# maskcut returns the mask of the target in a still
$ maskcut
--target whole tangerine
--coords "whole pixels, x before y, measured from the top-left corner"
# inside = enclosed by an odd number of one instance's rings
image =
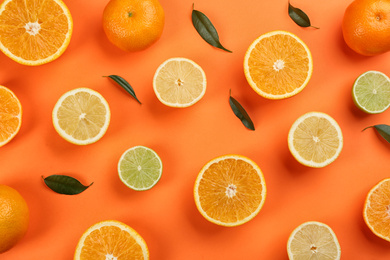
[[[24,236],[27,231],[29,223],[29,211],[26,202],[19,192],[12,188],[6,185],[0,185],[0,254],[10,249]]]
[[[106,35],[110,42],[111,42],[122,50],[133,52],[143,50],[149,47],[161,37],[163,31],[165,19],[165,14],[163,9],[158,0],[110,0],[103,11],[103,28]]]
[[[342,28],[343,36],[346,43],[351,49],[360,54],[368,56],[371,56],[384,53],[390,50],[390,0],[354,0],[347,8],[343,17]]]

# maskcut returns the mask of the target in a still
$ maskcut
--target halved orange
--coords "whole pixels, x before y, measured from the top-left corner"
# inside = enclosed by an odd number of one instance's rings
[[[259,212],[265,202],[266,192],[266,187],[264,178],[262,172],[256,163],[247,157],[240,155],[224,155],[211,160],[201,169],[195,182],[194,191],[194,197],[196,205],[200,213],[208,220],[213,223],[224,226],[237,226],[245,223],[254,218]]]
[[[9,89],[5,87],[0,85],[0,147],[6,144],[14,138],[19,131],[21,126],[22,118],[22,107],[20,102],[14,93]]]
[[[26,65],[34,66],[44,64],[57,59],[67,48],[72,35],[73,23],[71,15],[66,5],[60,0],[5,0],[0,7],[0,50],[6,55],[17,62]]]
[[[312,75],[313,65],[311,53],[307,46],[298,36],[286,31],[273,31],[264,34],[257,38],[249,47],[245,55],[244,62],[244,72],[249,85],[260,95],[269,99],[284,99],[295,95],[302,91],[308,83]]]
[[[74,260],[98,260],[131,259],[144,260],[149,259],[149,252],[145,241],[134,229],[123,223],[115,220],[107,220],[95,224],[88,228],[79,240],[77,247],[75,251]]]
[[[385,240],[390,241],[390,177],[381,181],[372,188],[369,192],[366,198],[364,206],[363,214],[364,220],[367,225],[372,232],[377,236]]]

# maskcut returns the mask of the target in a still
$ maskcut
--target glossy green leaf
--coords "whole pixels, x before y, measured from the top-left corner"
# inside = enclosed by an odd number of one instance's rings
[[[192,17],[192,21],[193,25],[199,34],[206,42],[215,47],[223,50],[228,52],[232,52],[221,45],[217,31],[207,16],[203,13],[199,11],[194,9],[194,5],[193,4]]]
[[[231,90],[230,92],[229,102],[231,107],[231,108],[234,113],[241,121],[245,127],[251,130],[255,130],[254,124],[246,111],[238,101],[231,96]]]
[[[61,194],[70,195],[74,195],[78,194],[82,192],[92,185],[93,183],[87,186],[85,186],[82,184],[76,179],[72,177],[64,175],[52,175],[45,178],[42,176],[43,179],[46,185],[52,190],[57,193]]]
[[[130,84],[123,78],[117,75],[108,75],[110,76],[105,76],[103,77],[108,77],[115,81],[118,84],[124,89],[132,96],[133,96],[138,103],[141,104],[141,103],[138,99],[135,93],[135,92]]]
[[[288,11],[289,15],[294,22],[298,25],[302,27],[312,27],[318,29],[320,28],[312,26],[309,18],[306,13],[302,11],[302,10],[291,5],[289,1],[288,6]]]
[[[363,131],[369,128],[374,128],[386,141],[390,143],[390,126],[388,125],[383,124],[379,124],[379,125],[370,126],[363,129]]]

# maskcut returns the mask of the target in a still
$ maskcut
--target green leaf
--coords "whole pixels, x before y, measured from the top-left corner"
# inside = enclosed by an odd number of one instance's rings
[[[229,101],[231,108],[236,116],[239,118],[245,127],[251,130],[255,130],[254,124],[253,123],[251,119],[245,110],[238,101],[231,96],[231,89],[229,95],[230,93]]]
[[[141,103],[136,96],[135,92],[130,84],[123,78],[117,75],[108,75],[110,76],[105,76],[103,77],[108,77],[115,81],[117,83],[123,88],[131,95],[135,98],[138,103],[141,104]]]
[[[93,184],[93,181],[90,185],[86,186],[82,184],[76,179],[72,177],[64,175],[52,175],[45,178],[42,176],[43,179],[45,183],[49,188],[55,192],[60,194],[71,195],[79,194],[80,193],[87,189],[87,188]]]
[[[302,27],[312,27],[318,29],[320,28],[316,27],[312,26],[309,18],[306,14],[306,13],[302,11],[302,10],[291,5],[289,1],[288,11],[289,15],[294,22],[298,25]]]
[[[390,126],[388,125],[383,124],[379,124],[379,125],[370,126],[363,129],[363,131],[369,128],[374,128],[386,141],[390,143]]]
[[[215,28],[211,22],[206,15],[199,11],[194,9],[194,5],[193,3],[192,17],[192,21],[193,25],[199,34],[206,42],[215,47],[223,50],[228,52],[232,52],[221,45],[218,34]]]

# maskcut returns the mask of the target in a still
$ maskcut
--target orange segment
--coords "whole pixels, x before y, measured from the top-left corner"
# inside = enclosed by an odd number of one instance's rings
[[[246,157],[239,155],[225,155],[212,160],[205,165],[200,172],[195,182],[194,193],[195,202],[198,209],[205,218],[213,223],[224,226],[237,226],[245,223],[254,218],[258,213],[264,204],[266,193],[266,188],[263,175],[259,167],[253,161]]]
[[[19,63],[27,65],[40,65],[51,61],[57,58],[64,52],[68,45],[71,37],[73,24],[70,12],[64,3],[60,0],[5,0],[0,7],[0,49],[9,57]]]
[[[289,32],[283,31],[273,31],[260,36],[252,43],[245,54],[244,63],[244,69],[245,75],[250,86],[260,95],[266,98],[273,99],[281,99],[293,96],[300,92],[308,83],[311,77],[313,64],[310,51],[304,42],[295,35]]]
[[[92,226],[84,233],[80,239],[76,249],[74,259],[77,260],[93,260],[122,259],[149,259],[149,252],[146,244],[143,238],[132,228],[121,222],[113,220],[108,220],[97,223]]]
[[[388,178],[383,180],[373,187],[369,192],[366,198],[363,213],[364,220],[367,225],[374,234],[381,238],[385,240],[390,241],[390,184],[390,178]]]
[[[0,147],[4,145],[13,139],[19,131],[21,126],[22,116],[22,110],[21,103],[13,92],[9,89],[3,86],[0,86]]]

